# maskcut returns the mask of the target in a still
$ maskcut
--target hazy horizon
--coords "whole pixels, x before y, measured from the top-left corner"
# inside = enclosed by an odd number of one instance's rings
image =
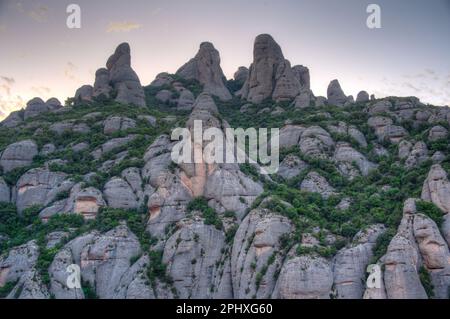
[[[142,85],[148,85],[159,72],[173,72],[195,55],[201,42],[211,41],[221,54],[221,65],[227,78],[231,78],[239,66],[249,66],[252,61],[254,37],[262,33],[270,33],[280,45],[286,58],[294,65],[301,64],[307,66],[311,73],[311,88],[316,95],[325,95],[329,81],[338,78],[346,94],[355,96],[362,89],[379,96],[418,96],[423,102],[438,105],[450,105],[450,0],[419,1],[415,0],[378,1],[354,0],[340,1],[320,0],[311,1],[275,0],[257,1],[158,0],[150,1],[137,0],[126,3],[118,0],[108,1],[53,1],[49,0],[35,1],[0,0],[0,38],[3,48],[0,52],[0,119],[25,106],[26,102],[36,96],[46,99],[57,96],[62,102],[68,97],[73,96],[77,88],[85,84],[93,84],[96,69],[104,66],[107,59],[121,42],[129,42],[132,50],[132,66],[140,78]],[[66,28],[66,7],[71,3],[78,3],[82,10],[82,28],[77,30]],[[378,3],[382,10],[382,28],[374,30],[366,27],[366,6],[371,3]]]

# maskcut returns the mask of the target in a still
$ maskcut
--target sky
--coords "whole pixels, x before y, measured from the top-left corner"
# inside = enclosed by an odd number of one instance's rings
[[[379,96],[418,96],[423,102],[438,105],[450,105],[450,0],[240,0],[47,0],[0,0],[0,119],[25,106],[27,101],[36,96],[45,99],[56,97],[62,101],[74,95],[77,88],[85,84],[93,84],[96,70],[103,66],[118,44],[129,41],[132,52],[132,66],[139,76],[142,84],[147,86],[159,72],[173,72],[195,55],[201,42],[210,41],[219,50],[225,75],[230,79],[239,66],[250,66],[254,39],[260,33],[270,33],[280,45],[286,58],[294,65],[301,64],[310,68],[311,87],[315,95],[325,95],[330,80],[339,79],[345,94],[355,96],[362,89]],[[81,7],[81,29],[69,29],[66,24],[67,17],[66,8],[73,2]],[[365,23],[369,15],[365,10],[373,2],[381,7],[381,29],[369,29]]]

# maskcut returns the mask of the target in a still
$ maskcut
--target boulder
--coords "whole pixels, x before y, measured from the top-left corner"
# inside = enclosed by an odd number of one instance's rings
[[[413,146],[409,155],[405,162],[405,166],[409,169],[410,169],[419,165],[425,162],[429,159],[427,146],[424,142],[420,141],[421,142],[418,142]]]
[[[302,182],[300,188],[303,191],[320,194],[322,197],[327,198],[331,196],[336,195],[334,188],[329,184],[327,180],[316,172],[310,172],[305,178]]]
[[[65,182],[67,175],[64,173],[56,172],[52,172],[44,168],[39,168],[35,169],[32,169],[21,176],[16,185],[16,204],[18,212],[21,213],[23,210],[32,206],[47,206],[56,198],[59,193],[67,191],[72,187],[73,183],[69,182]]]
[[[108,135],[120,131],[125,131],[136,127],[136,122],[130,118],[117,116],[110,116],[104,121],[103,126],[104,126],[103,133]]]
[[[377,165],[367,160],[367,158],[363,155],[351,147],[348,143],[344,142],[339,142],[336,146],[335,153],[333,159],[338,164],[338,168],[343,175],[351,178],[355,177],[359,175],[359,172],[363,176],[367,176],[373,170],[377,168]],[[355,164],[359,171],[355,171]]]
[[[38,98],[34,98],[27,103],[24,114],[24,120],[35,117],[42,113],[47,112],[51,109],[49,107],[42,99]]]
[[[121,178],[116,177],[111,179],[105,184],[103,193],[107,204],[109,207],[128,210],[137,209],[138,207],[138,199],[130,185],[126,181]]]
[[[298,157],[294,155],[289,155],[284,158],[284,159],[280,164],[279,170],[278,170],[277,174],[285,179],[289,179],[293,178],[297,176],[308,168],[308,165]]]
[[[112,88],[110,84],[110,73],[108,69],[104,68],[101,68],[96,71],[95,76],[95,81],[92,94],[94,98],[100,98],[107,99],[111,97]]]
[[[191,80],[189,79],[197,80],[203,87],[203,91],[216,96],[222,100],[230,100],[232,97],[225,84],[225,77],[220,66],[220,56],[218,51],[214,47],[212,43],[205,42],[200,45],[200,48],[196,56],[179,69],[176,74],[186,79]]]
[[[403,139],[409,135],[406,129],[400,126],[394,125],[392,119],[388,117],[379,116],[375,116],[368,119],[368,125],[374,130],[377,137],[380,142],[387,140],[392,143],[397,144]]]
[[[369,95],[366,91],[360,91],[357,96],[356,101],[356,103],[364,103],[369,101],[370,100]]]
[[[314,101],[314,96],[310,90],[302,90],[300,94],[296,97],[293,103],[294,107],[298,109],[306,108],[311,106]]]
[[[30,140],[26,140],[18,142],[8,145],[1,155],[0,160],[0,165],[3,169],[3,173],[7,173],[17,168],[24,167],[31,165],[34,157],[38,154],[38,146],[34,141]]]
[[[93,102],[93,96],[94,88],[90,85],[84,85],[79,88],[76,91],[74,98],[75,104],[80,104],[89,103]]]
[[[410,141],[404,140],[403,140],[399,143],[398,148],[398,157],[401,159],[407,159],[410,155],[413,145]]]
[[[337,79],[330,82],[330,83],[327,90],[327,95],[328,103],[331,105],[340,106],[344,106],[347,101],[347,97],[344,93]]]
[[[434,203],[438,208],[442,210],[444,214],[450,213],[450,183],[447,176],[447,172],[443,169],[441,165],[437,164],[432,166],[427,178],[424,183],[422,190],[421,198],[426,201]]]
[[[433,142],[441,139],[445,139],[448,135],[448,131],[445,127],[441,126],[435,126],[431,128],[428,135],[428,140]]]
[[[159,73],[156,77],[154,81],[151,82],[150,86],[155,87],[169,86],[174,80],[172,76],[165,72],[161,73]]]
[[[189,111],[192,110],[195,101],[195,97],[194,94],[190,91],[186,89],[182,90],[178,99],[177,106],[177,110]]]
[[[299,143],[300,150],[303,155],[314,158],[328,158],[334,148],[335,144],[329,133],[325,130],[319,126],[312,126],[302,131]]]
[[[249,69],[243,66],[242,66],[238,68],[238,69],[234,74],[234,80],[240,84],[242,85],[247,81],[249,74]]]

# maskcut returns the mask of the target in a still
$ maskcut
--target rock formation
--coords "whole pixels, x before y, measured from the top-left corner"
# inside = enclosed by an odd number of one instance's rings
[[[197,80],[203,87],[203,91],[210,94],[218,97],[222,100],[230,100],[232,97],[225,84],[226,79],[220,66],[220,57],[219,53],[215,48],[212,43],[205,42],[200,45],[200,48],[196,56],[180,68],[176,73],[183,78]]]
[[[257,36],[254,45],[253,62],[249,70],[249,76],[243,87],[238,93],[239,96],[253,103],[257,104],[268,98],[271,98],[276,101],[291,100],[299,94],[301,86],[298,77],[298,72],[294,72],[289,61],[284,58],[281,48],[270,35],[265,34]],[[305,75],[303,75],[304,84],[307,85]]]

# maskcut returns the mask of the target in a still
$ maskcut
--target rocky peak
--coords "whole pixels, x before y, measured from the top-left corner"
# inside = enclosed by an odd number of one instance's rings
[[[220,66],[220,55],[211,42],[202,42],[199,50],[195,57],[190,60],[177,71],[177,75],[189,80],[190,79],[196,80],[203,85],[204,92],[217,96],[222,100],[230,100],[232,97],[225,84],[225,79],[226,79]]]
[[[85,85],[79,88],[75,95],[75,103],[91,103],[93,99],[101,97],[108,98],[115,92],[115,101],[124,104],[130,104],[142,107],[146,106],[144,90],[136,73],[131,67],[131,51],[129,43],[121,43],[116,49],[114,53],[109,58],[106,63],[106,68],[101,68],[96,71],[94,86],[89,85]]]
[[[308,68],[302,65],[297,65],[292,68],[295,76],[300,83],[301,88],[304,89],[310,89],[310,73]]]
[[[256,37],[254,45],[253,62],[249,71],[249,76],[243,87],[237,94],[247,100],[254,103],[260,103],[267,98],[271,98],[276,101],[291,100],[297,96],[300,92],[301,84],[291,66],[289,61],[284,59],[284,56],[280,47],[270,35],[263,34]]]
[[[340,85],[339,81],[335,79],[331,81],[328,87],[327,92],[328,103],[332,105],[340,106],[344,106],[347,101],[347,97],[344,93]]]

